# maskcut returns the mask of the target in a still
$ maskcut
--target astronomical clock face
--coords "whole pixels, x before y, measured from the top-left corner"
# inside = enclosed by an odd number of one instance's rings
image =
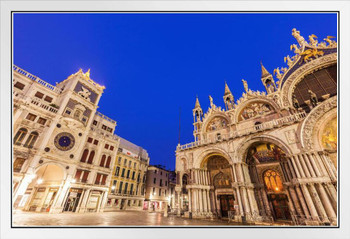
[[[61,133],[60,133],[55,137],[54,142],[55,146],[59,149],[63,151],[67,151],[73,148],[75,143],[75,139],[73,135],[69,133],[65,132]]]

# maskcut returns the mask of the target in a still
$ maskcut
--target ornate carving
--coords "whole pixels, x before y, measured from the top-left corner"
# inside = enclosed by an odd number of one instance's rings
[[[334,53],[333,54],[325,55],[303,65],[293,72],[284,82],[281,94],[282,98],[282,103],[284,107],[288,107],[293,104],[292,103],[292,94],[297,83],[299,83],[306,74],[311,73],[312,70],[317,70],[325,66],[326,63],[330,63],[336,61],[337,59],[337,55],[338,54]],[[320,66],[319,68],[316,66]]]
[[[299,61],[301,62],[298,64],[302,64],[304,62],[308,62],[312,60],[312,58],[318,58],[319,56],[323,56],[324,54],[324,52],[323,51],[319,51],[315,48],[313,49],[308,49],[301,53],[300,54],[302,57],[303,55],[303,61]]]
[[[292,144],[297,142],[296,133],[295,135],[295,130],[291,129],[293,130],[286,131],[285,134],[286,137],[289,144]]]
[[[313,149],[314,147],[312,140],[312,136],[313,130],[318,120],[322,118],[324,114],[333,109],[337,107],[337,97],[335,96],[328,99],[320,104],[311,111],[305,120],[303,126],[301,130],[302,134],[302,144],[304,148],[309,149]]]
[[[268,104],[260,102],[254,102],[244,108],[241,112],[240,117],[239,115],[239,120],[245,120],[259,116],[265,115],[266,114],[272,111],[272,107]]]
[[[217,117],[219,116],[215,117],[210,121],[210,122],[207,127],[207,132],[209,132],[217,130],[223,129],[228,127],[228,123],[226,119],[222,117]]]
[[[300,31],[296,30],[296,28],[293,28],[292,31],[292,36],[295,37],[295,38],[301,47],[304,43],[305,43],[305,41],[304,37],[300,35]]]
[[[242,78],[243,85],[246,92],[247,94],[249,91],[248,85],[246,80],[245,82],[244,78],[243,80]]]

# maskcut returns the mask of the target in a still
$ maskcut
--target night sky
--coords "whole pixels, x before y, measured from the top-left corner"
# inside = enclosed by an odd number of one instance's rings
[[[175,150],[178,143],[179,127],[179,111],[181,107],[181,144],[193,142],[193,119],[192,112],[197,94],[205,114],[209,105],[208,95],[212,96],[216,105],[224,107],[223,98],[225,79],[237,101],[244,90],[241,79],[245,79],[252,90],[265,90],[260,80],[261,73],[260,60],[271,74],[275,68],[287,66],[282,59],[287,55],[295,55],[289,49],[290,45],[298,43],[291,34],[292,28],[297,28],[307,41],[309,35],[314,34],[321,40],[329,35],[337,37],[337,15],[324,13],[274,14],[240,14],[236,13],[188,14],[184,13],[164,14],[131,14],[127,13],[93,14],[33,14],[15,13],[14,18],[14,64],[54,85],[82,68],[84,72],[91,68],[91,78],[96,82],[107,87],[100,101],[98,111],[117,121],[116,134],[146,149],[151,157],[150,164],[163,164],[169,169],[175,169]]]

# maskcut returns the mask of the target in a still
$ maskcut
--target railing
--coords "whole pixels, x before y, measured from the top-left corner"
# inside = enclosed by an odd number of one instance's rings
[[[114,124],[116,124],[116,121],[112,119],[111,119],[108,117],[97,111],[96,110],[96,115],[97,115],[102,118]]]
[[[58,108],[52,106],[46,103],[42,102],[42,100],[40,98],[34,97],[31,100],[31,104],[38,106],[44,109],[53,113],[57,113],[58,112]]]
[[[17,66],[13,65],[13,70],[17,72],[22,75],[23,75],[32,80],[36,82],[53,91],[59,94],[62,92],[62,89],[56,87],[44,81],[38,77],[34,75],[33,75]]]
[[[253,133],[274,128],[280,127],[283,125],[295,122],[295,121],[299,121],[305,118],[306,117],[306,113],[304,112],[300,112],[293,115],[286,116],[281,118],[266,122],[243,129],[232,132],[228,134],[224,134],[220,136],[220,139],[205,139],[193,142],[183,145],[178,146],[176,150],[184,150],[188,149],[202,145],[214,143],[221,141],[227,140],[231,138],[235,138],[244,136]]]

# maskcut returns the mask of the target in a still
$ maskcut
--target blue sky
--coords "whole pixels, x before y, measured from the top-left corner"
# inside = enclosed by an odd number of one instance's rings
[[[245,79],[252,90],[265,90],[260,80],[261,73],[260,60],[271,74],[275,68],[284,66],[283,57],[294,53],[289,50],[289,45],[297,43],[291,34],[292,28],[297,28],[306,40],[311,33],[322,39],[329,35],[337,37],[337,15],[328,13],[257,13],[253,14],[233,13],[179,13],[167,14],[163,13],[153,14],[148,13],[52,14],[15,13],[14,18],[14,64],[52,84],[63,80],[81,68],[86,71],[91,67],[91,78],[98,83],[106,86],[105,92],[101,98],[98,111],[117,121],[116,134],[148,150],[152,164],[163,164],[169,169],[175,169],[175,150],[178,142],[179,120],[179,111],[181,107],[181,144],[193,142],[193,121],[192,110],[197,94],[205,114],[209,105],[208,95],[212,96],[216,105],[223,106],[224,83],[225,79],[237,101],[244,90],[241,79]]]

